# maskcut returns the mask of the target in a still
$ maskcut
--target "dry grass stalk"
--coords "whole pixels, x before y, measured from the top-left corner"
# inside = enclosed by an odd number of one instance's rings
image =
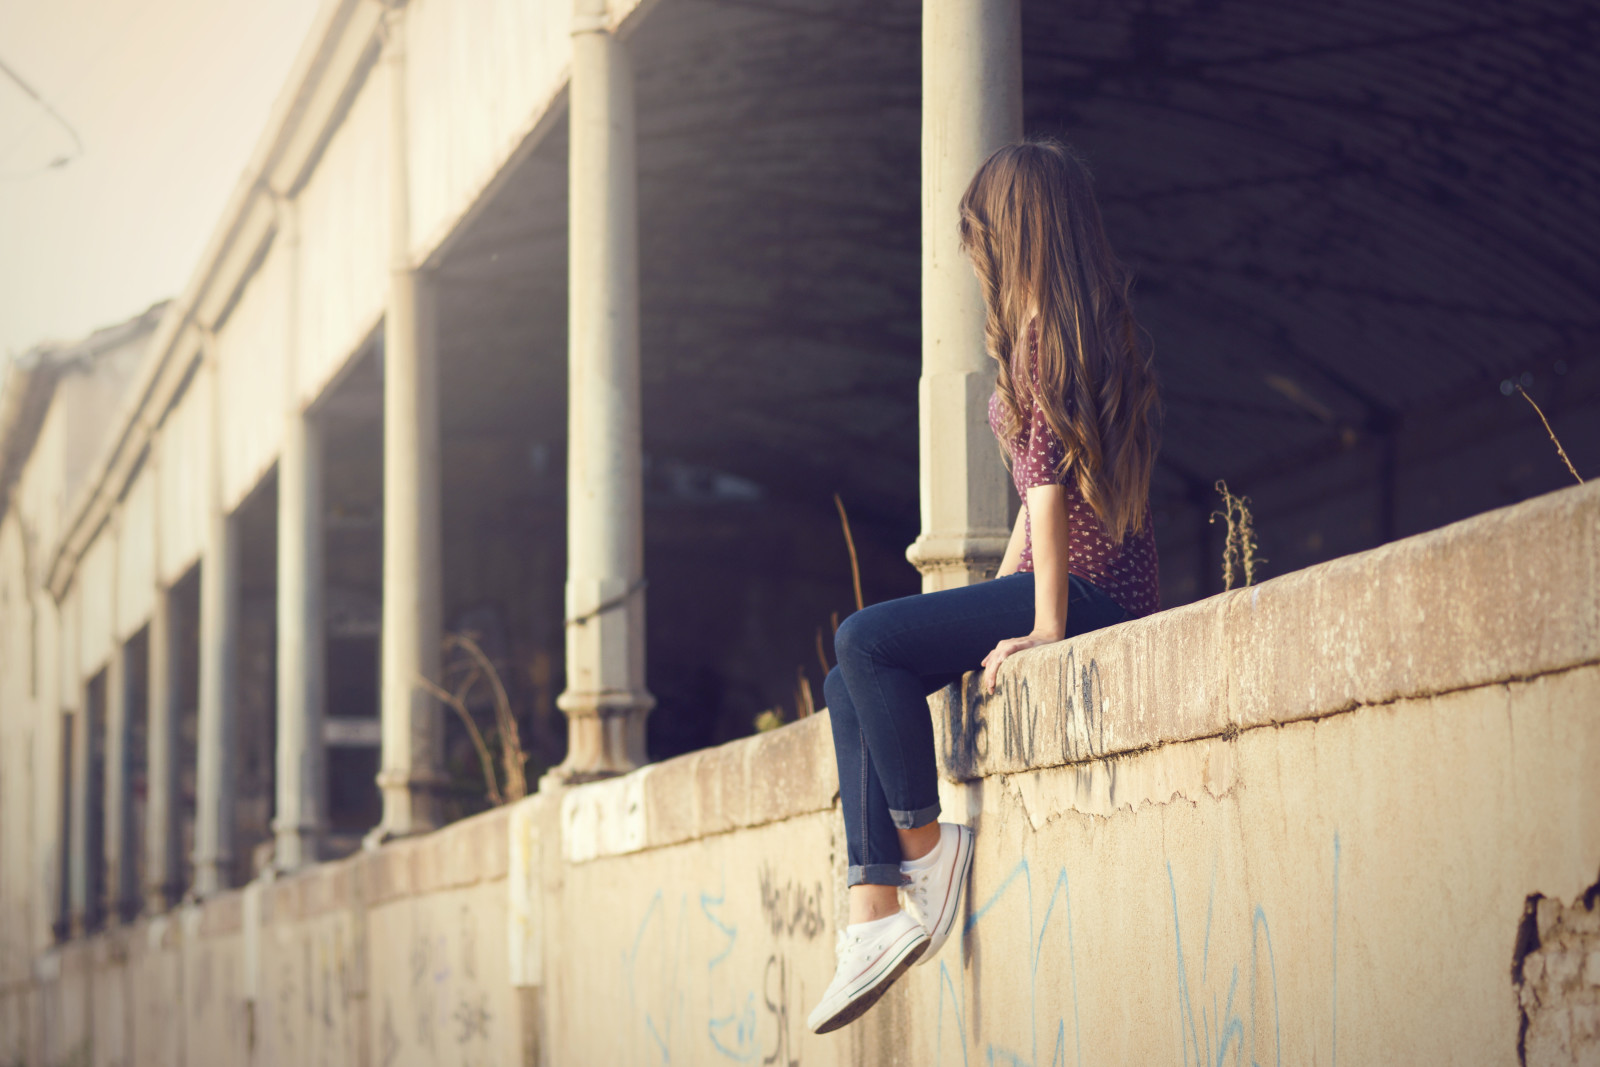
[[[796,705],[797,719],[804,718],[816,712],[812,690],[807,676],[803,667],[798,667],[797,672],[798,679],[797,684]]]
[[[473,663],[454,693],[419,675],[416,683],[455,711],[465,726],[480,760],[490,802],[496,806],[524,798],[527,794],[525,764],[528,758],[521,745],[520,734],[507,692],[493,664],[471,634],[450,634],[444,641],[446,651],[461,650]],[[506,788],[502,792],[494,767],[494,762],[485,738],[465,702],[479,681],[488,680],[494,707],[497,732],[501,743],[502,773]]]
[[[467,654],[475,664],[475,674],[479,674],[489,682],[494,705],[497,726],[502,744],[502,761],[506,785],[505,794],[508,801],[523,799],[527,794],[525,766],[528,756],[523,750],[517,725],[506,690],[492,663],[471,634],[450,634],[445,641],[446,650],[459,649]]]
[[[456,711],[466,728],[479,757],[487,789],[487,796],[492,805],[499,806],[505,802],[498,788],[491,755],[484,738],[465,704],[465,696],[478,681],[478,673],[475,669],[456,693],[451,693],[425,677],[417,676],[416,682],[436,698]]]
[[[864,603],[859,560],[847,512],[841,496],[834,492],[833,497],[840,519],[850,561],[854,596],[857,610],[864,608]],[[797,667],[796,720],[815,713],[817,709],[814,694],[803,666]],[[783,706],[762,711],[755,717],[754,724],[758,732],[772,729],[786,722]],[[815,650],[824,678],[831,670],[822,629],[818,626],[815,636]],[[840,624],[839,612],[831,612],[830,617],[831,632],[836,634]]]
[[[864,604],[859,563],[851,529],[845,507],[839,494],[835,492],[834,501],[839,513],[849,555],[857,610],[864,609]]]
[[[1517,384],[1516,389],[1533,408],[1538,415],[1555,447],[1560,458],[1574,478],[1582,485],[1585,481],[1575,468],[1541,408],[1526,391],[1521,384]]]
[[[1223,577],[1225,590],[1231,590],[1241,574],[1245,588],[1254,583],[1258,560],[1256,553],[1258,546],[1253,527],[1253,518],[1249,505],[1249,497],[1232,495],[1223,479],[1215,484],[1216,491],[1222,496],[1224,511],[1212,513],[1209,521],[1213,523],[1221,517],[1226,523],[1226,536],[1223,554]]]

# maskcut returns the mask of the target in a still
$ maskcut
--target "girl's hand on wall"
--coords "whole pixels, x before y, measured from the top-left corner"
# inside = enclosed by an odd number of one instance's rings
[[[1002,640],[996,646],[984,659],[983,691],[987,694],[992,694],[996,683],[1000,666],[1009,656],[1028,649],[1051,643],[1059,638],[1035,634],[1030,634],[1022,637]]]

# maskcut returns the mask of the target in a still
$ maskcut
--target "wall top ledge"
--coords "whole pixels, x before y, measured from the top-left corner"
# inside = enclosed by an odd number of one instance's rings
[[[1566,489],[1377,548],[1017,656],[992,698],[979,695],[976,675],[930,699],[942,773],[954,782],[1077,763],[1269,725],[1313,719],[1364,706],[1525,679],[1600,661],[1600,482]],[[643,768],[623,777],[564,790],[561,820],[563,857],[574,863],[658,847],[827,809],[838,792],[826,712],[787,727]]]
[[[1566,489],[1393,543],[1021,655],[993,698],[982,698],[971,675],[959,693],[954,687],[932,698],[943,774],[957,781],[1091,760],[1268,725],[1313,719],[1365,706],[1535,677],[1600,660],[1600,483]]]

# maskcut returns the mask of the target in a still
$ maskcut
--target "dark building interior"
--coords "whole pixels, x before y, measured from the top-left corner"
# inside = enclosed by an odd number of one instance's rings
[[[1288,6],[1251,0],[1124,4],[1023,2],[1025,129],[1069,140],[1093,167],[1111,241],[1136,274],[1136,307],[1153,340],[1165,407],[1164,442],[1152,492],[1166,607],[1222,590],[1219,480],[1252,500],[1262,580],[1560,488],[1573,480],[1528,398],[1538,402],[1580,473],[1600,472],[1599,148],[1600,14],[1579,2]],[[767,3],[684,0],[655,9],[632,37],[638,87],[646,553],[651,757],[662,758],[745,734],[767,709],[793,718],[809,691],[818,705],[833,621],[854,607],[850,560],[833,494],[848,508],[867,602],[915,592],[920,580],[903,553],[918,532],[920,5],[913,1]],[[447,629],[474,633],[502,671],[530,757],[529,780],[560,759],[566,468],[566,126],[558,117],[538,134],[486,205],[439,256]],[[330,578],[373,593],[354,552],[378,511],[373,418],[382,358],[375,352],[352,375],[344,421],[327,445],[352,457],[331,497]],[[356,627],[331,636],[336,715],[359,715],[361,678],[377,664]],[[466,733],[452,725],[452,763],[466,810],[481,802]]]

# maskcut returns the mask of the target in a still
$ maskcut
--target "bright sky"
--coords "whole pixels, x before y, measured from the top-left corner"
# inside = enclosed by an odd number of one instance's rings
[[[73,150],[70,135],[9,79],[0,73],[0,357],[24,351],[43,340],[75,338],[138,313],[160,299],[175,295],[187,284],[259,137],[321,0],[0,0],[0,57],[78,130],[85,152],[65,167],[47,170],[50,161]]]

